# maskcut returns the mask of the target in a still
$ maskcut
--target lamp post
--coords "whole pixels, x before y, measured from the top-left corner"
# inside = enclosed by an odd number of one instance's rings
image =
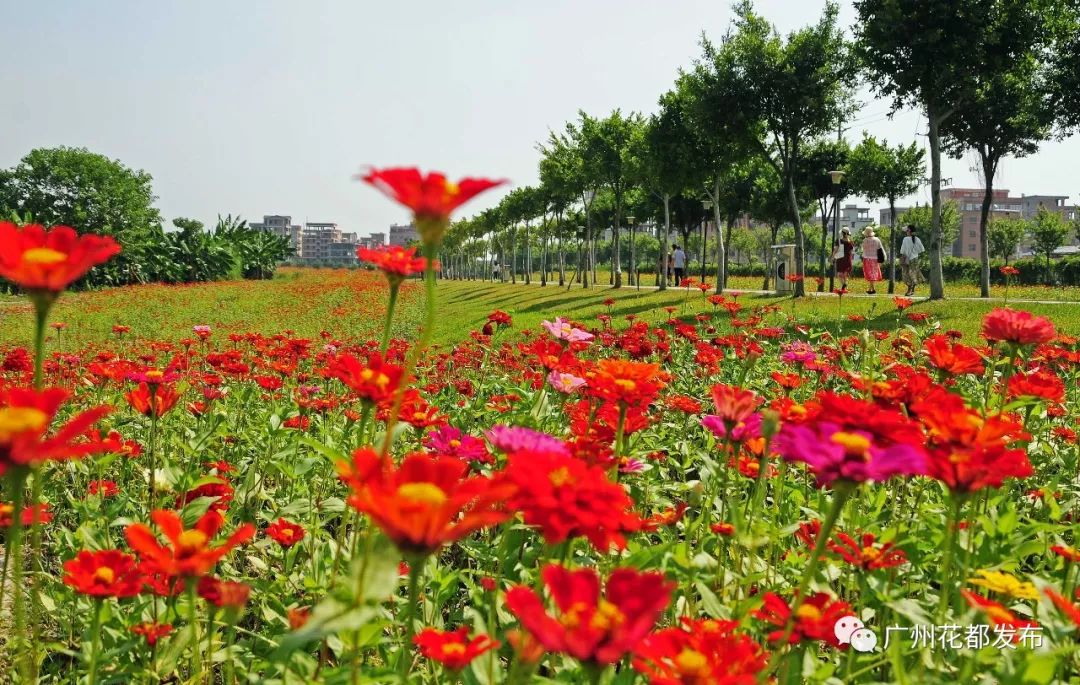
[[[626,217],[627,219],[630,237],[630,262],[629,277],[631,280],[630,286],[637,284],[636,252],[635,249],[635,216],[631,214]]]
[[[706,228],[709,214],[707,213],[713,208],[714,204],[712,200],[704,200],[702,204],[706,212],[705,219],[702,223],[702,228],[701,235],[702,239],[701,252],[701,280],[704,284],[706,277],[706,267],[705,263],[706,255]]]
[[[832,245],[838,245],[839,200],[840,185],[846,172],[837,170],[827,172],[832,179],[834,202],[834,213],[833,236]],[[830,271],[829,286],[830,292],[834,291],[836,271],[836,260],[832,259],[832,267]]]

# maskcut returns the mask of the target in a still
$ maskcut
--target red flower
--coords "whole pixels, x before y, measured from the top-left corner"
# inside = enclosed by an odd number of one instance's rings
[[[986,614],[993,627],[1006,629],[1012,633],[1012,641],[1017,644],[1024,640],[1024,636],[1028,629],[1040,627],[1038,623],[1033,621],[1022,619],[999,603],[984,597],[977,593],[965,589],[960,591],[971,607]]]
[[[129,629],[132,633],[143,636],[150,647],[154,647],[157,643],[159,639],[166,636],[172,632],[173,628],[172,624],[164,624],[149,622],[144,622],[138,624],[132,625]]]
[[[381,353],[374,353],[367,358],[367,363],[362,363],[356,358],[347,354],[338,355],[330,364],[328,371],[329,375],[340,380],[362,399],[376,404],[387,401],[393,397],[401,381],[403,369],[396,365],[386,362]]]
[[[828,548],[843,558],[847,563],[865,570],[873,570],[896,567],[907,563],[907,557],[903,550],[895,549],[892,542],[880,544],[875,544],[875,535],[868,533],[864,533],[858,542],[850,536],[841,532],[836,535],[838,542],[828,541]]]
[[[932,335],[924,343],[924,348],[928,354],[931,365],[940,370],[952,375],[972,374],[981,375],[984,371],[984,363],[982,358],[975,349],[958,343],[952,344],[946,336],[940,335]]]
[[[221,580],[212,576],[207,575],[200,578],[198,582],[197,589],[199,596],[219,608],[242,609],[246,604],[250,595],[251,587],[244,583]]]
[[[489,314],[487,318],[488,322],[502,326],[512,326],[512,317],[507,313],[501,310],[495,310]]]
[[[107,550],[92,552],[83,550],[75,558],[65,562],[63,582],[79,593],[95,597],[132,597],[140,592],[143,582],[142,577],[137,568],[134,556],[115,550]]]
[[[839,642],[834,633],[834,624],[841,618],[852,614],[850,606],[845,602],[834,599],[826,593],[815,593],[807,598],[798,608],[794,624],[789,640],[791,644],[806,640],[827,642],[835,647],[839,647]],[[790,606],[779,595],[769,592],[764,595],[764,605],[753,613],[755,617],[781,628],[770,633],[767,638],[773,642],[778,641],[783,637],[791,612]]]
[[[1008,383],[1008,394],[1012,397],[1026,397],[1037,398],[1049,402],[1063,402],[1065,398],[1065,385],[1059,377],[1050,371],[1036,370],[1030,373],[1017,373],[1010,377]]]
[[[73,228],[59,225],[48,230],[39,225],[30,225],[20,228],[9,222],[0,222],[0,276],[18,285],[28,291],[58,293],[87,273],[91,268],[106,261],[120,252],[120,247],[111,237],[92,235],[79,236]]]
[[[368,515],[402,552],[413,555],[426,555],[477,530],[500,523],[510,516],[502,506],[513,486],[481,476],[465,477],[470,465],[456,458],[413,454],[406,456],[399,468],[385,461],[369,447],[354,451],[351,463],[339,462],[339,475],[353,491],[347,502],[359,511]]]
[[[374,265],[382,271],[391,284],[399,283],[408,276],[424,272],[426,264],[426,258],[416,256],[416,247],[405,248],[397,245],[389,245],[371,249],[362,246],[357,249],[357,255],[360,260]],[[436,262],[433,266],[437,269],[439,264]]]
[[[49,505],[45,503],[30,506],[26,506],[22,509],[20,517],[20,522],[22,526],[27,527],[37,523],[47,523],[52,521],[53,517],[49,510]],[[9,502],[0,502],[0,528],[7,528],[11,526],[13,521],[14,505]]]
[[[93,495],[99,495],[104,498],[112,497],[119,494],[119,489],[116,483],[110,480],[94,480],[89,483],[88,490],[88,494]]]
[[[125,533],[129,545],[149,567],[159,570],[167,576],[196,577],[205,575],[225,556],[235,547],[250,540],[256,532],[252,524],[243,524],[219,546],[213,547],[210,543],[225,521],[217,511],[209,510],[199,519],[194,528],[185,530],[178,514],[167,510],[155,510],[151,515],[152,521],[158,526],[169,541],[169,545],[162,545],[148,526],[138,523],[127,526]]]
[[[735,633],[737,622],[708,619],[694,620],[684,616],[681,621],[681,627],[666,628],[647,636],[635,650],[633,668],[648,678],[650,685],[751,685],[757,681],[757,675],[765,668],[767,660],[763,649],[747,636]]]
[[[213,499],[209,509],[222,513],[226,511],[235,494],[232,486],[222,478],[211,477],[210,482],[206,482],[177,497],[174,504],[174,509],[181,509],[190,502],[201,497],[205,497]]]
[[[481,634],[473,638],[468,638],[468,628],[463,626],[454,631],[443,631],[428,627],[414,637],[414,644],[418,646],[421,653],[424,657],[438,662],[451,671],[460,671],[477,657],[500,646],[499,642],[491,639],[487,634]]]
[[[70,396],[68,391],[58,388],[48,388],[39,391],[27,388],[11,388],[0,391],[0,476],[13,467],[34,466],[44,461],[77,458],[93,453],[106,451],[106,447],[99,441],[88,439],[87,434],[91,426],[110,411],[109,407],[102,406],[81,413],[47,438],[46,433],[60,407]]]
[[[745,422],[755,413],[762,402],[761,398],[752,391],[720,383],[712,386],[711,392],[716,410],[716,414],[724,423],[729,433],[735,425]]]
[[[307,622],[310,616],[311,611],[309,607],[297,607],[287,609],[287,616],[291,631],[295,631],[301,629]]]
[[[991,342],[1006,342],[1022,345],[1040,344],[1050,342],[1056,335],[1053,324],[1046,318],[1035,316],[1027,311],[1019,311],[1006,308],[997,308],[986,315],[983,321],[982,334],[985,339]]]
[[[306,532],[304,528],[298,524],[290,522],[283,518],[279,518],[276,522],[271,524],[266,531],[268,536],[274,540],[281,546],[285,548],[291,547],[301,541],[305,536]]]
[[[624,533],[639,531],[642,521],[632,512],[633,502],[623,487],[610,481],[602,467],[589,465],[578,459],[559,453],[524,451],[509,455],[504,477],[517,488],[508,505],[523,512],[525,524],[539,526],[547,544],[558,544],[569,538],[584,536],[599,550],[606,551],[613,547],[620,549],[625,547]]]
[[[683,519],[685,513],[688,508],[688,504],[684,503],[679,503],[674,507],[670,507],[645,519],[642,523],[641,530],[648,532],[654,532],[658,530],[662,527],[667,527],[672,526]]]
[[[132,408],[146,416],[159,418],[163,416],[175,406],[180,396],[170,385],[156,385],[153,390],[147,382],[140,382],[136,389],[125,393],[125,397]]]
[[[1050,551],[1072,562],[1080,562],[1080,550],[1063,545],[1054,545],[1050,547]]]
[[[540,574],[558,610],[556,617],[547,613],[540,598],[533,589],[521,586],[514,587],[507,592],[506,605],[533,637],[549,651],[569,654],[579,660],[600,665],[613,664],[635,649],[652,628],[666,607],[675,584],[667,581],[661,573],[624,568],[615,570],[610,576],[602,597],[599,576],[591,567],[571,572],[559,565],[547,565]]]
[[[728,537],[734,535],[735,531],[734,525],[729,523],[719,522],[721,523],[715,523],[710,525],[710,530],[714,533]]]
[[[968,408],[961,397],[943,390],[939,390],[911,407],[928,430],[928,447],[927,474],[944,482],[954,491],[970,492],[987,487],[1000,487],[1006,478],[1023,478],[1031,475],[1033,470],[1024,449],[1010,447],[1011,444],[1026,437],[1020,425],[999,415],[993,415],[985,418],[977,411]]]
[[[1080,608],[1072,603],[1065,597],[1059,593],[1049,588],[1042,590],[1058,609],[1064,614],[1078,627],[1080,627]]]
[[[416,168],[389,168],[385,169],[371,169],[359,178],[372,185],[413,212],[417,230],[424,244],[438,245],[449,223],[450,216],[454,210],[478,194],[505,182],[505,180],[492,180],[480,178],[465,178],[456,183],[449,182],[442,173],[434,172],[423,174]]]

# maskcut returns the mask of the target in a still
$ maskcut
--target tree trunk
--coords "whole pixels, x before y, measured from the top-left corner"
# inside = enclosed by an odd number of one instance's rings
[[[795,270],[798,275],[805,276],[804,233],[794,184],[793,173],[790,169],[790,165],[784,165],[788,167],[785,172],[785,181],[795,232]],[[793,283],[795,297],[803,297],[805,293],[804,281],[800,279]]]
[[[718,256],[717,279],[716,293],[719,294],[726,288],[726,280],[728,271],[729,263],[730,250],[724,250],[722,254],[720,249],[721,245],[718,243]],[[732,216],[728,216],[726,222],[725,234],[723,241],[723,246],[729,246],[731,243],[731,235],[735,218]]]
[[[615,289],[622,287],[621,259],[620,250],[620,234],[622,203],[622,197],[621,192],[616,192],[616,206],[615,219],[613,229],[613,251],[612,262],[613,282],[612,284]]]
[[[714,221],[717,246],[716,252],[718,261],[717,274],[717,283],[714,291],[718,294],[722,293],[726,282],[726,248],[724,240],[724,235],[720,229],[721,221],[719,198],[720,184],[719,177],[715,182],[713,188],[713,198]],[[703,262],[702,266],[703,276],[702,281],[704,282],[704,271],[705,267],[704,262],[704,244],[703,246]]]
[[[981,270],[980,275],[980,297],[987,299],[990,295],[990,262],[988,232],[988,222],[993,200],[993,182],[997,161],[991,158],[987,150],[980,150],[980,158],[983,169],[985,184],[985,190],[981,209],[979,229],[980,257]]]
[[[516,229],[511,232],[511,262],[510,267],[511,283],[516,284],[517,249],[516,236]]]
[[[663,239],[661,243],[661,251],[659,263],[660,273],[658,284],[658,289],[662,291],[667,288],[667,282],[668,268],[667,257],[670,247],[670,233],[671,229],[670,216],[670,194],[665,193],[663,197],[664,215],[664,232]]]
[[[890,220],[890,238],[891,248],[889,274],[888,293],[892,295],[895,291],[896,275],[896,267],[898,247],[898,239],[896,227],[895,200],[894,196],[889,196]]]
[[[561,217],[557,225],[558,235],[558,259],[559,279],[558,283],[560,287],[564,285],[565,279],[565,255],[563,237],[563,228],[561,225]]]
[[[635,286],[639,286],[637,279],[636,246],[636,225],[628,225],[630,245],[629,280],[629,284]]]
[[[832,245],[829,236],[829,227],[831,214],[828,211],[828,202],[826,198],[819,206],[822,212],[822,228],[821,251],[819,262],[820,274],[822,278],[817,287],[819,293],[824,291],[824,277],[826,273],[826,256],[828,253],[830,261],[832,256],[832,250],[827,247]],[[833,288],[833,269],[830,269],[830,292]],[[835,269],[835,261],[833,261],[833,266]]]
[[[932,211],[930,245],[928,250],[930,259],[930,271],[929,278],[930,292],[929,299],[934,300],[944,298],[943,281],[942,250],[942,208],[940,195],[941,175],[940,119],[936,113],[928,111],[929,137],[931,152],[931,189]]]
[[[542,243],[541,264],[541,269],[540,273],[541,279],[541,286],[546,287],[548,278],[547,277],[548,272],[547,265],[547,237],[545,233],[541,238]]]
[[[531,284],[532,263],[531,260],[531,244],[530,227],[526,221],[524,232],[524,239],[525,243],[524,248],[524,281],[527,286]]]

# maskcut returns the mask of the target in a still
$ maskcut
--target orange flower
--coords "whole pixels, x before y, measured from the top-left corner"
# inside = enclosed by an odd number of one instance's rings
[[[196,577],[205,575],[225,556],[235,547],[250,540],[255,535],[255,527],[250,524],[242,525],[218,547],[211,546],[211,541],[224,523],[223,517],[214,510],[207,511],[191,529],[185,530],[178,513],[167,510],[155,510],[151,515],[152,521],[158,526],[169,541],[169,545],[162,545],[148,526],[140,523],[128,525],[125,532],[128,543],[139,555],[148,568],[157,570],[168,576]]]
[[[326,372],[330,377],[337,378],[362,399],[376,404],[393,398],[401,381],[403,369],[399,366],[387,362],[379,352],[370,355],[364,363],[349,354],[341,354],[331,361]]]
[[[438,662],[451,671],[461,671],[477,657],[500,646],[499,642],[491,639],[488,635],[482,634],[470,639],[467,627],[463,626],[454,631],[443,631],[432,628],[425,628],[414,637],[414,644],[418,646],[422,655],[427,658]]]
[[[180,396],[170,385],[159,385],[152,391],[147,382],[141,382],[135,390],[125,393],[125,397],[131,407],[145,416],[162,417],[175,406]]]
[[[0,391],[0,476],[13,467],[31,467],[43,461],[76,458],[108,450],[101,441],[89,439],[88,432],[92,425],[112,409],[104,406],[94,408],[81,413],[50,436],[46,436],[49,427],[61,406],[70,396],[68,391],[58,388],[38,390],[27,388],[11,388]]]
[[[285,548],[291,547],[301,541],[305,535],[305,529],[300,525],[290,522],[283,518],[279,518],[276,522],[267,527],[267,535],[277,542],[281,546]]]
[[[992,626],[996,628],[1007,628],[1012,634],[1012,642],[1019,643],[1025,639],[1026,629],[1038,628],[1039,624],[1033,621],[1022,619],[1002,605],[979,594],[965,589],[960,591],[971,607],[986,614]]]
[[[389,245],[371,249],[362,246],[357,249],[357,257],[362,261],[372,264],[377,268],[382,271],[391,284],[399,283],[407,277],[414,274],[423,273],[426,265],[426,259],[422,257],[416,257],[416,247],[405,248],[397,245]],[[438,269],[438,262],[433,263],[433,268]]]
[[[115,550],[106,550],[93,552],[83,550],[75,558],[65,562],[63,582],[79,593],[95,597],[132,597],[140,592],[143,582],[142,577],[137,568],[135,558],[128,554]]]
[[[422,173],[416,168],[401,168],[372,169],[358,178],[375,187],[413,212],[417,230],[423,242],[429,245],[438,245],[449,224],[449,218],[454,210],[478,194],[506,182],[505,180],[492,180],[480,178],[465,178],[456,183],[449,182],[443,173],[436,172]]]
[[[626,405],[649,405],[656,397],[658,392],[665,387],[668,376],[661,369],[660,364],[638,362],[615,359],[607,359],[599,361],[595,371],[587,376],[591,393],[602,399],[621,402]]]
[[[199,579],[197,589],[198,595],[208,602],[219,608],[242,609],[246,604],[250,595],[251,587],[244,583],[228,581],[224,581],[209,575]]]
[[[132,633],[143,636],[146,641],[148,646],[153,647],[156,645],[159,639],[166,636],[172,632],[173,628],[172,624],[163,624],[148,622],[145,622],[133,625],[129,629]]]
[[[39,225],[29,225],[21,228],[9,222],[0,222],[0,276],[31,292],[57,294],[84,275],[94,266],[104,262],[120,252],[120,247],[111,237],[92,235],[79,236],[73,228],[59,225],[48,230]]]
[[[1049,588],[1042,590],[1058,609],[1064,614],[1078,627],[1080,627],[1080,607],[1073,604],[1065,597],[1059,593]]]
[[[427,556],[448,543],[455,541],[477,530],[500,523],[510,516],[501,504],[513,491],[513,485],[481,476],[465,477],[470,465],[456,458],[414,454],[406,456],[399,468],[386,462],[370,448],[363,448],[354,452],[351,463],[339,462],[339,476],[350,486],[352,493],[348,499],[350,505],[369,516],[403,553],[414,556]]]
[[[924,348],[928,355],[931,365],[940,370],[952,375],[972,374],[981,375],[984,371],[983,359],[975,349],[958,343],[952,344],[945,335],[932,335],[924,343]]]

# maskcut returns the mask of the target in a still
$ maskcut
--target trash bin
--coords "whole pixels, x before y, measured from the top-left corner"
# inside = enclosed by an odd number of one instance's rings
[[[790,293],[793,289],[793,284],[787,280],[788,276],[795,273],[795,244],[782,244],[770,246],[773,253],[773,266],[774,288],[777,293]]]

